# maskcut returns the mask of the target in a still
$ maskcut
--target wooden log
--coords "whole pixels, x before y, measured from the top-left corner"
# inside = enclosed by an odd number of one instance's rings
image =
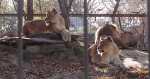
[[[47,32],[49,33],[39,33],[31,34],[25,37],[34,38],[32,37],[45,38],[58,40],[62,40],[62,38],[60,34],[51,32]],[[78,34],[71,34],[71,38],[73,42],[74,41],[78,39],[78,38],[82,36]]]
[[[20,37],[22,38],[16,37],[8,37],[0,38],[0,44],[2,44],[16,46],[18,39],[23,39],[23,44],[26,45],[34,45],[49,44],[64,44],[66,43],[62,40],[60,35],[55,33],[38,33],[36,34],[32,34],[25,37],[25,36]],[[76,41],[77,39],[78,38],[81,36],[76,34],[73,35],[72,33],[71,39],[72,37],[72,41]]]
[[[21,37],[23,38],[15,37],[9,37],[5,38],[0,38],[0,43],[3,44],[1,43],[6,44],[12,44],[17,43],[18,39],[23,39],[23,43],[27,45],[30,44],[28,45],[33,44],[64,44],[64,41],[60,40],[53,40],[45,38],[33,38]]]
[[[42,38],[31,38],[29,39],[23,39],[24,43],[25,44],[29,45],[38,44],[64,44],[64,41],[60,40],[54,40]]]
[[[48,32],[50,33],[37,33],[28,35],[25,37],[32,38],[43,38],[54,39],[57,40],[55,39],[59,40],[62,40],[61,35],[56,33]]]

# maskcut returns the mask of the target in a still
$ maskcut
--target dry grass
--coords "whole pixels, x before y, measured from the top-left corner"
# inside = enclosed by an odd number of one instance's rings
[[[96,79],[115,79],[112,77],[99,77]]]

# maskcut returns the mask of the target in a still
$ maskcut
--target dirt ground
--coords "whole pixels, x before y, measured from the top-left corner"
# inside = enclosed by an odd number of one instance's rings
[[[53,52],[49,53],[43,53],[45,54],[39,53],[30,55],[30,60],[28,57],[24,62],[23,69],[25,77],[25,79],[84,79],[84,71],[83,58],[81,58],[81,56],[78,57],[73,54],[65,54],[65,52]],[[16,49],[8,46],[0,46],[0,79],[16,79],[17,61],[16,53]],[[147,53],[143,51],[133,50],[124,50],[122,51],[124,58],[132,58],[136,61],[140,62],[145,68],[148,67],[148,55]],[[112,75],[105,74],[103,73],[107,73],[108,70],[106,69],[100,69],[96,71],[94,66],[89,65],[89,76],[91,79],[147,79],[145,78],[138,77],[134,78],[123,78],[124,75],[122,77],[112,77]],[[114,75],[120,75],[125,74],[123,73],[120,74],[119,72]],[[112,73],[114,73],[114,70],[111,70]]]

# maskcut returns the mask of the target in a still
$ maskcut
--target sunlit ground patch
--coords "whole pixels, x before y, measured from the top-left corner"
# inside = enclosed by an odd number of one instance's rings
[[[101,72],[105,73],[109,72],[109,67],[99,68],[100,67],[95,67],[94,69],[99,72]]]

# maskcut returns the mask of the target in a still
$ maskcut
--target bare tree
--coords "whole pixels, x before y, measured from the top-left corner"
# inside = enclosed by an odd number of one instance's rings
[[[74,0],[71,7],[71,13],[83,13],[83,0]]]
[[[0,7],[1,5],[1,4],[3,0],[0,0]]]
[[[71,8],[71,6],[73,2],[73,0],[58,0],[60,8],[61,11],[63,16],[65,19],[66,28],[69,29],[70,23],[69,17],[69,13]]]
[[[116,2],[116,4],[113,11],[113,14],[116,14],[118,10],[119,6],[120,0],[115,0]],[[112,17],[112,22],[115,22],[115,17]]]

